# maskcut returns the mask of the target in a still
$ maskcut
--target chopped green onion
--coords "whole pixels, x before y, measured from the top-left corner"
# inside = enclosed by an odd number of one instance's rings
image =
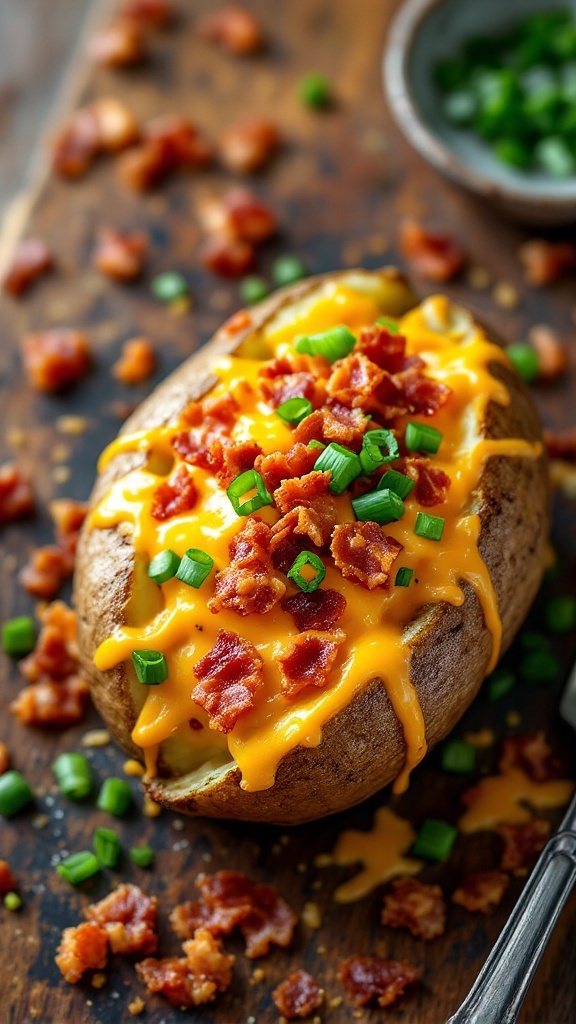
[[[299,424],[301,421],[312,413],[312,405],[310,401],[303,397],[294,397],[287,400],[277,407],[276,412],[278,416],[286,422],[292,424]]]
[[[516,677],[511,671],[499,666],[492,673],[486,681],[487,695],[489,701],[495,701],[500,699],[509,693],[513,688],[516,682]]]
[[[301,590],[306,593],[310,593],[315,591],[319,588],[325,577],[326,573],[326,569],[324,564],[319,556],[309,551],[303,551],[297,557],[287,574],[288,578],[292,579]],[[307,579],[302,575],[301,570],[305,565],[310,565],[315,572],[315,576],[311,579]]]
[[[412,848],[413,855],[439,862],[445,861],[450,855],[458,834],[457,829],[452,825],[444,821],[433,819],[426,819],[421,826]]]
[[[404,512],[404,502],[394,492],[388,489],[373,491],[353,499],[351,503],[355,515],[360,521],[377,523],[383,525],[400,520]]]
[[[14,815],[33,800],[33,793],[29,785],[21,774],[15,770],[9,770],[0,777],[0,814],[8,818]]]
[[[58,874],[72,885],[78,885],[92,877],[99,871],[100,865],[96,856],[90,851],[82,851],[68,857],[59,864],[56,869]]]
[[[332,475],[332,479],[328,489],[333,493],[339,495],[345,491],[349,484],[361,474],[362,469],[359,456],[335,442],[331,442],[321,453],[316,460],[314,467],[315,471],[329,471]]]
[[[307,276],[307,271],[303,263],[295,255],[287,254],[277,258],[273,263],[271,271],[273,280],[276,286],[280,287],[289,285]]]
[[[527,344],[519,342],[506,346],[506,352],[519,376],[529,384],[538,378],[540,371],[540,361],[538,356],[534,349]]]
[[[156,276],[152,281],[150,286],[152,294],[158,301],[168,304],[189,295],[189,287],[185,277],[180,272],[169,271]]]
[[[414,570],[407,567],[402,567],[398,569],[395,579],[395,586],[404,587],[409,587],[409,586],[414,575]]]
[[[147,868],[153,865],[155,856],[154,851],[149,845],[143,845],[130,848],[130,858],[136,865],[142,868]]]
[[[121,855],[121,844],[118,836],[113,830],[105,828],[98,828],[94,831],[93,838],[93,842],[94,850],[100,864],[105,867],[112,869],[116,867]]]
[[[260,474],[256,470],[252,469],[242,473],[234,479],[227,489],[227,494],[236,514],[240,516],[246,516],[267,505],[273,504],[273,499],[266,487]],[[240,500],[255,488],[257,494],[243,501]]]
[[[469,126],[473,121],[478,111],[478,100],[472,89],[464,89],[456,91],[445,97],[442,107],[443,112],[447,120],[453,124],[461,126]]]
[[[576,597],[565,595],[567,596],[560,596],[550,599],[545,608],[545,616],[547,628],[554,633],[563,633],[573,631],[576,627]]]
[[[36,641],[36,628],[33,619],[28,616],[22,616],[5,621],[2,627],[2,643],[4,652],[8,655],[14,657],[21,657],[31,652],[35,645]]]
[[[165,549],[157,554],[150,563],[148,569],[148,576],[155,581],[159,585],[174,577],[180,564],[180,558],[172,549]]]
[[[11,911],[15,911],[19,910],[22,906],[22,900],[18,893],[14,892],[9,892],[4,895],[3,902],[7,910]]]
[[[312,449],[323,450],[326,448],[326,445],[315,439],[311,439],[308,443],[307,447]]]
[[[369,430],[364,436],[360,455],[360,459],[363,470],[369,474],[385,464],[399,457],[398,443],[392,431],[384,429]],[[385,456],[382,451],[383,447],[388,452]]]
[[[558,658],[549,651],[539,650],[534,650],[523,658],[520,665],[520,673],[527,683],[544,684],[553,682],[558,678],[561,668]]]
[[[380,479],[377,488],[378,490],[387,489],[392,491],[404,500],[411,492],[415,485],[415,481],[401,473],[394,470],[387,470]]]
[[[253,305],[259,302],[269,294],[269,288],[264,278],[255,275],[245,277],[240,283],[239,290],[241,300],[248,305]]]
[[[529,148],[522,140],[511,137],[498,139],[494,145],[494,149],[495,153],[502,162],[514,167],[525,169],[530,167],[532,158]]]
[[[190,548],[185,552],[176,573],[176,579],[188,585],[198,589],[207,578],[214,567],[214,561],[212,557],[200,549]]]
[[[436,454],[440,446],[442,439],[442,433],[435,428],[425,424],[412,421],[406,426],[405,439],[406,447],[411,451],[425,452],[431,454]]]
[[[535,631],[525,631],[520,634],[520,641],[522,648],[526,651],[549,651],[551,644],[551,642],[549,638],[543,634]]]
[[[85,757],[78,753],[63,753],[55,761],[52,766],[58,784],[59,792],[70,800],[82,800],[90,794],[93,786],[93,777],[90,765]]]
[[[319,109],[327,107],[331,102],[331,90],[330,85],[326,77],[318,73],[311,73],[304,76],[300,81],[298,85],[298,93],[303,104],[314,109]]]
[[[457,739],[452,739],[443,746],[441,752],[441,766],[445,771],[458,774],[464,774],[473,771],[476,763],[476,748],[471,744],[465,741]]]
[[[168,678],[168,668],[165,656],[160,652],[152,650],[135,650],[132,654],[132,659],[138,680],[142,684],[149,686],[159,685]]]
[[[442,537],[444,528],[445,521],[443,518],[430,515],[426,513],[418,512],[416,518],[414,529],[415,535],[434,541],[440,541]]]
[[[541,139],[536,145],[534,151],[537,162],[544,170],[553,177],[559,179],[568,177],[574,174],[576,170],[576,163],[573,155],[566,141],[560,136],[549,136]]]
[[[132,791],[130,786],[125,780],[113,777],[106,779],[102,786],[96,803],[98,808],[117,817],[122,817],[129,809],[132,803]]]
[[[355,337],[345,325],[338,325],[325,331],[312,335],[299,337],[295,343],[296,352],[317,356],[322,356],[332,363],[344,357],[350,353],[356,343]]]
[[[383,316],[376,320],[376,324],[385,328],[390,333],[388,334],[397,335],[399,332],[399,328],[397,323],[393,320],[387,317]]]

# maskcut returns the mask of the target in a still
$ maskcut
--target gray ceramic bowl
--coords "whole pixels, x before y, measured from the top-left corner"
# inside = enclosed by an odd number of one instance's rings
[[[393,21],[388,36],[383,65],[385,90],[392,111],[400,129],[424,158],[448,178],[490,201],[504,212],[527,223],[551,225],[576,221],[576,176],[557,181],[536,172],[521,172],[503,165],[480,140],[471,133],[452,127],[442,115],[439,94],[433,80],[433,69],[438,61],[458,54],[462,43],[476,35],[496,34],[528,14],[555,8],[576,9],[576,1],[554,0],[405,0]]]

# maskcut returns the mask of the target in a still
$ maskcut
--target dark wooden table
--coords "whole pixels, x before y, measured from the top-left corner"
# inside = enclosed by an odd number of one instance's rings
[[[150,68],[132,73],[76,72],[70,77],[68,102],[116,91],[141,118],[172,110],[189,115],[211,136],[247,109],[270,114],[282,127],[288,146],[273,168],[253,185],[278,211],[284,231],[261,259],[264,273],[278,252],[296,251],[312,273],[360,263],[368,267],[398,261],[396,239],[398,220],[407,213],[452,230],[468,248],[471,264],[488,268],[493,283],[508,282],[519,291],[518,307],[505,310],[494,301],[493,289],[473,290],[465,276],[447,289],[452,297],[469,304],[508,340],[520,338],[532,322],[550,322],[571,345],[571,376],[536,395],[545,422],[556,427],[574,422],[574,281],[541,292],[524,288],[515,248],[526,235],[445,183],[408,148],[386,114],[379,67],[387,24],[396,4],[368,0],[359,5],[340,0],[253,2],[271,40],[267,55],[255,60],[235,60],[208,48],[196,35],[193,18],[212,7],[210,1],[181,2],[181,26],[156,40]],[[313,932],[302,925],[293,949],[254,963],[243,958],[240,945],[229,944],[238,957],[233,987],[217,1004],[194,1012],[195,1021],[240,1024],[252,1016],[260,1024],[278,1020],[269,992],[288,971],[304,964],[323,982],[330,998],[342,994],[335,977],[338,960],[355,951],[410,959],[423,968],[423,984],[392,1011],[363,1011],[365,1022],[388,1018],[406,1024],[436,1024],[452,1013],[473,980],[522,888],[515,879],[503,904],[491,918],[477,918],[450,906],[447,934],[427,946],[379,924],[381,892],[343,908],[330,897],[345,871],[315,869],[314,856],[330,850],[342,828],[367,828],[386,793],[341,816],[290,831],[284,842],[278,829],[177,819],[166,812],[154,823],[135,812],[117,826],[125,846],[148,840],[157,850],[156,868],[149,875],[130,865],[75,892],[53,871],[53,854],[89,847],[93,828],[111,823],[92,807],[67,804],[54,793],[50,765],[58,751],[77,749],[83,732],[99,723],[96,715],[60,736],[37,732],[18,725],[6,708],[20,684],[16,668],[2,659],[0,735],[38,794],[38,810],[49,819],[41,829],[34,811],[0,824],[0,855],[8,858],[19,878],[25,906],[18,915],[2,911],[0,933],[1,1020],[8,1023],[109,1024],[132,1019],[125,1007],[140,989],[130,964],[114,963],[103,990],[65,985],[52,962],[62,926],[78,922],[83,905],[105,894],[117,878],[136,881],[161,898],[161,949],[176,952],[177,943],[167,927],[167,907],[194,894],[196,873],[230,866],[275,884],[299,912],[309,899],[322,909],[322,928]],[[236,286],[218,282],[199,267],[194,205],[204,190],[231,180],[221,171],[173,180],[160,192],[142,198],[124,190],[110,163],[101,162],[82,182],[69,185],[44,174],[40,160],[33,197],[8,220],[0,246],[8,246],[19,231],[44,237],[58,255],[58,272],[38,285],[23,303],[3,302],[0,368],[3,457],[12,457],[8,430],[23,429],[26,439],[16,458],[32,471],[41,510],[53,495],[88,496],[98,453],[119,428],[112,404],[142,397],[112,381],[108,371],[124,339],[139,332],[151,336],[160,353],[159,379],[199,345],[239,303]],[[86,328],[96,353],[96,370],[74,391],[63,399],[39,397],[25,385],[18,356],[18,339],[25,330],[59,324]],[[572,899],[557,928],[521,1016],[522,1024],[571,1024],[576,1015],[574,994],[576,902]],[[569,754],[575,743],[556,711],[563,678],[547,688],[517,688],[497,705],[480,696],[456,732],[490,726],[499,739],[510,733],[505,714],[513,708],[522,716],[516,733],[543,727],[559,750]],[[145,280],[129,288],[105,284],[89,266],[89,254],[98,224],[146,229],[153,245]],[[457,820],[460,794],[470,781],[442,774],[434,754],[415,774],[411,790],[394,806],[417,823],[427,816]],[[32,604],[15,583],[14,562],[20,566],[33,546],[50,538],[48,516],[42,510],[32,525],[7,528],[2,539],[1,618],[31,611]],[[462,871],[497,862],[497,842],[491,834],[460,838],[448,865],[426,868],[421,878],[442,883],[449,893]],[[189,278],[195,299],[191,312],[177,319],[151,299],[148,280],[163,269],[181,269]],[[561,499],[556,502],[554,540],[564,574],[555,589],[566,593],[576,551],[574,509]],[[298,78],[310,70],[322,71],[332,80],[338,102],[322,115],[302,108],[295,93]],[[92,752],[96,775],[122,774],[123,755],[111,745]],[[81,438],[67,439],[57,432],[58,415],[86,415],[89,429]],[[162,1001],[149,998],[144,1020],[172,1024],[184,1018]],[[565,676],[576,653],[574,636],[556,644]],[[347,1001],[324,1012],[327,1021],[339,1024],[355,1019]],[[52,459],[64,441],[69,447],[70,481]],[[481,754],[481,770],[494,769],[496,748]],[[542,599],[531,615],[532,628],[540,626]],[[261,964],[266,976],[256,985],[250,974]]]

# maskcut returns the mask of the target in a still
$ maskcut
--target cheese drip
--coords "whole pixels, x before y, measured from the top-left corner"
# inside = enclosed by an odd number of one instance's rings
[[[464,601],[462,580],[472,585],[494,643],[488,672],[497,663],[502,633],[497,601],[487,568],[477,548],[481,522],[474,508],[475,492],[489,457],[539,457],[541,446],[519,439],[486,440],[477,434],[490,400],[505,406],[510,401],[506,387],[490,372],[491,364],[508,364],[506,355],[467,317],[454,310],[442,296],[428,300],[399,320],[399,330],[407,339],[407,354],[419,354],[427,363],[427,374],[454,389],[450,401],[431,418],[410,416],[397,424],[401,430],[409,418],[433,423],[444,435],[433,465],[451,476],[447,500],[430,511],[446,520],[441,543],[416,536],[413,529],[418,508],[414,495],[407,497],[404,517],[385,528],[404,547],[392,571],[402,565],[415,569],[412,585],[368,592],[328,564],[324,586],[338,590],[346,597],[346,611],[337,624],[347,635],[325,688],[307,687],[290,701],[281,692],[278,658],[287,651],[297,630],[291,617],[277,605],[264,616],[240,616],[225,610],[214,616],[207,608],[212,583],[197,591],[172,579],[162,586],[163,608],[146,623],[119,628],[97,651],[94,664],[103,672],[124,661],[131,673],[130,655],[135,648],[161,649],[168,661],[169,679],[148,691],[131,738],[146,752],[170,741],[195,752],[194,770],[214,756],[233,759],[241,770],[243,789],[254,792],[272,787],[280,760],[295,747],[317,747],[325,724],[350,704],[370,680],[381,679],[404,734],[406,763],[394,786],[398,793],[406,788],[410,772],[426,753],[425,723],[416,690],[411,680],[409,636],[423,607],[445,602],[459,607]],[[138,450],[148,455],[148,465],[130,472],[115,483],[90,516],[91,528],[129,528],[136,553],[148,560],[167,547],[181,554],[190,546],[209,551],[217,571],[229,564],[228,543],[241,525],[225,493],[205,470],[191,467],[199,497],[195,509],[165,522],[155,521],[149,513],[153,492],[164,477],[150,468],[171,454],[170,439],[179,427],[175,424],[121,437],[103,453],[102,468],[122,452]],[[206,714],[191,700],[194,664],[213,647],[218,629],[237,631],[253,643],[264,660],[263,683],[253,706],[226,736],[209,728]],[[292,320],[284,312],[243,349],[267,359],[291,349],[294,337],[344,322],[355,332],[387,311],[378,300],[341,283],[292,311]],[[256,439],[266,453],[289,450],[293,433],[261,397],[257,382],[262,359],[241,354],[222,358],[213,370],[218,382],[211,394],[232,393],[242,409],[231,435],[237,440]],[[339,522],[354,520],[348,495],[337,499]],[[279,514],[268,506],[257,514],[273,523]],[[187,727],[193,717],[206,728],[194,732]],[[152,756],[149,752],[145,762],[150,775]]]

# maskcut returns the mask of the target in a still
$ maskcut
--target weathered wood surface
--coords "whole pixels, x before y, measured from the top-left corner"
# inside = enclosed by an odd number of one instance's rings
[[[573,336],[574,281],[540,292],[525,290],[514,250],[525,235],[442,181],[409,150],[386,114],[380,83],[381,53],[393,4],[367,0],[361,5],[326,0],[254,2],[272,41],[266,57],[240,62],[211,50],[196,37],[193,17],[213,6],[208,1],[182,4],[181,27],[154,41],[154,58],[147,70],[124,75],[101,72],[86,75],[85,98],[115,91],[143,118],[165,111],[186,112],[211,136],[247,109],[272,114],[289,140],[283,156],[254,186],[276,207],[286,231],[262,256],[263,270],[279,251],[298,252],[312,272],[361,263],[369,267],[395,260],[397,220],[408,213],[447,227],[463,239],[474,263],[488,268],[495,281],[510,281],[521,293],[519,308],[505,312],[494,303],[491,291],[475,292],[463,280],[448,287],[452,296],[470,304],[507,339],[517,338],[533,322],[550,322],[567,338]],[[166,812],[153,824],[136,812],[117,827],[125,846],[146,839],[158,850],[156,869],[147,875],[130,864],[76,893],[55,874],[50,862],[55,851],[89,848],[93,827],[111,823],[91,806],[72,806],[53,794],[50,765],[57,752],[74,748],[96,717],[58,737],[17,726],[6,707],[19,685],[18,671],[2,659],[0,735],[39,795],[39,809],[50,816],[46,828],[35,828],[33,813],[0,824],[0,856],[7,856],[20,878],[26,908],[19,914],[2,913],[0,941],[1,1018],[11,1024],[73,1021],[77,1024],[113,1024],[131,1019],[125,1006],[139,990],[131,965],[114,963],[104,990],[65,986],[52,962],[61,927],[78,921],[82,906],[104,894],[116,878],[138,881],[161,898],[162,950],[175,952],[178,944],[168,930],[166,908],[193,894],[196,873],[232,866],[275,884],[299,912],[308,899],[319,904],[324,920],[318,933],[302,927],[292,952],[276,952],[262,962],[265,980],[251,985],[252,964],[232,942],[238,957],[234,986],[222,1000],[191,1015],[200,1023],[241,1024],[251,1015],[260,1024],[278,1020],[269,992],[290,969],[304,965],[325,984],[329,997],[342,994],[334,976],[339,959],[354,952],[377,952],[414,961],[423,968],[423,985],[388,1015],[403,1024],[442,1022],[456,1007],[473,980],[522,887],[515,879],[501,909],[490,919],[472,917],[452,905],[446,935],[428,946],[379,925],[380,892],[345,908],[332,903],[331,892],[346,872],[313,868],[314,855],[330,850],[341,828],[366,828],[386,793],[339,817],[293,830],[283,846],[276,828],[187,821],[182,826]],[[88,496],[99,451],[118,429],[112,403],[140,397],[110,380],[109,369],[124,338],[141,332],[151,336],[162,354],[158,379],[198,346],[238,304],[236,287],[219,283],[199,268],[194,205],[203,190],[230,179],[220,172],[173,180],[162,192],[142,198],[123,189],[110,162],[102,162],[82,182],[70,185],[47,177],[31,205],[25,231],[45,238],[58,254],[58,272],[38,285],[25,303],[3,303],[0,367],[3,456],[11,456],[6,429],[23,428],[27,441],[17,457],[33,471],[40,506],[55,495]],[[16,349],[22,331],[51,324],[86,327],[98,361],[92,376],[64,399],[34,396],[24,382]],[[560,921],[521,1016],[522,1024],[570,1024],[576,1015],[574,991],[576,903],[573,899]],[[569,753],[575,741],[557,717],[558,685],[524,691],[521,686],[496,706],[479,697],[456,733],[489,725],[500,738],[506,734],[505,712],[517,708],[522,717],[517,733],[544,726],[559,748]],[[105,284],[88,266],[94,229],[102,224],[147,229],[154,244],[145,281],[129,288]],[[434,755],[415,774],[410,792],[396,805],[417,823],[425,817],[457,819],[464,779],[442,775]],[[462,871],[496,862],[496,838],[485,835],[460,840],[448,866],[427,868],[422,877],[451,889]],[[196,301],[191,313],[176,319],[151,299],[146,280],[162,269],[182,269],[189,277]],[[310,70],[324,71],[334,83],[338,101],[333,110],[319,115],[301,108],[294,91],[299,76]],[[61,485],[54,481],[53,445],[63,442],[54,422],[62,412],[88,416],[88,433],[70,441],[72,480]],[[572,423],[576,345],[571,345],[572,377],[537,394],[544,421],[555,427]],[[1,551],[22,565],[28,551],[51,534],[43,512],[33,524],[6,529]],[[574,565],[574,509],[557,502],[554,541],[566,571]],[[32,605],[6,570],[0,594],[0,618],[29,611]],[[123,755],[111,746],[93,752],[97,776],[122,773]],[[144,1020],[172,1024],[184,1017],[161,1000],[149,999]],[[326,1020],[338,1024],[354,1019],[346,999],[339,1008],[325,1009]],[[558,646],[565,674],[576,652],[573,636]],[[364,1021],[385,1020],[388,1011],[363,1011]],[[486,768],[494,766],[495,750],[481,757]],[[543,602],[538,603],[531,620],[538,627]]]

